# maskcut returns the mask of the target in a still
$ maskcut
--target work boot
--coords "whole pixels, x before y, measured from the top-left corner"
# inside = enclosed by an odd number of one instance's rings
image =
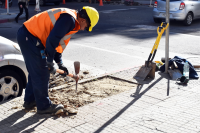
[[[63,109],[64,109],[64,106],[61,104],[55,105],[57,104],[51,104],[53,105],[49,105],[51,106],[49,107],[45,110],[37,110],[37,113],[40,114],[47,114],[56,113],[58,110]]]
[[[36,106],[36,102],[35,101],[33,102],[24,102],[23,107],[26,109],[31,109],[35,107]]]

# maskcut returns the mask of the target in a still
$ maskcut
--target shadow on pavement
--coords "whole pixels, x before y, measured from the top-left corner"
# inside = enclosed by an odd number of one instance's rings
[[[143,85],[138,85],[136,90],[134,94],[131,94],[131,97],[133,97],[137,98],[140,94],[141,88],[142,90]]]
[[[114,116],[104,124],[98,129],[93,133],[98,133],[104,130],[104,128],[105,128],[109,125],[116,119],[121,115],[132,105],[138,100],[139,100],[142,95],[143,95],[148,91],[156,84],[164,78],[162,77],[159,78],[144,90],[143,92],[139,93],[140,90],[142,89],[143,85],[138,85],[136,92],[138,93],[135,94],[138,94],[134,97],[136,98],[134,99],[122,109]]]
[[[47,115],[43,115],[33,114],[32,116],[28,115],[30,116],[24,116],[27,114],[24,110],[20,110],[16,112],[2,120],[0,123],[1,126],[6,124],[6,127],[5,132],[11,132],[17,130],[17,132],[31,132],[35,131],[34,129],[38,126],[42,124],[44,122],[49,118],[53,116]],[[33,127],[29,127],[29,126],[33,125]],[[38,123],[35,125],[33,124]],[[19,120],[22,119],[21,121]],[[25,128],[27,128],[28,126],[28,129]],[[4,130],[3,131],[4,133]]]
[[[167,96],[169,96],[170,86],[170,80],[171,78],[167,72],[167,74],[162,72],[158,72],[159,75],[164,78],[167,79]]]

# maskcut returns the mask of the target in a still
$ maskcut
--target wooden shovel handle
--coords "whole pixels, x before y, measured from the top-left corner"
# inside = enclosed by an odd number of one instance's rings
[[[200,65],[193,65],[194,68],[200,68]]]
[[[65,72],[64,71],[60,69],[56,69],[56,72],[60,74],[64,74]],[[77,76],[70,73],[66,76],[68,76],[72,78],[76,78]]]
[[[175,61],[173,61],[173,63],[175,67],[175,68],[179,68],[178,67]]]
[[[56,72],[60,74],[64,74],[65,72],[64,71],[60,69],[56,69]]]

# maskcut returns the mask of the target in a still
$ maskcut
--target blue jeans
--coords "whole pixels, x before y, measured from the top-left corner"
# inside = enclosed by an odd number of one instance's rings
[[[18,31],[17,36],[17,40],[19,45],[21,49],[22,54],[24,58],[26,66],[27,69],[29,74],[28,77],[28,82],[25,90],[25,94],[24,101],[27,102],[31,102],[36,101],[37,109],[40,110],[44,110],[46,109],[52,104],[49,98],[48,93],[48,85],[49,79],[50,73],[49,75],[48,67],[46,63],[46,58],[42,58],[40,51],[44,49],[44,48],[36,46],[37,42],[38,42],[38,38],[34,37],[33,35],[29,33],[25,26],[22,26]]]

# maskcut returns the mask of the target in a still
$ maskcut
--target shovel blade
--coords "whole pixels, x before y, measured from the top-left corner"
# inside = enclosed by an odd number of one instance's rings
[[[179,79],[182,75],[182,74],[179,69],[176,69],[172,70],[168,70],[168,72],[172,80],[177,80],[178,77]]]
[[[149,67],[142,66],[138,71],[133,77],[134,79],[139,80],[144,80],[152,69],[153,68],[149,66]]]

